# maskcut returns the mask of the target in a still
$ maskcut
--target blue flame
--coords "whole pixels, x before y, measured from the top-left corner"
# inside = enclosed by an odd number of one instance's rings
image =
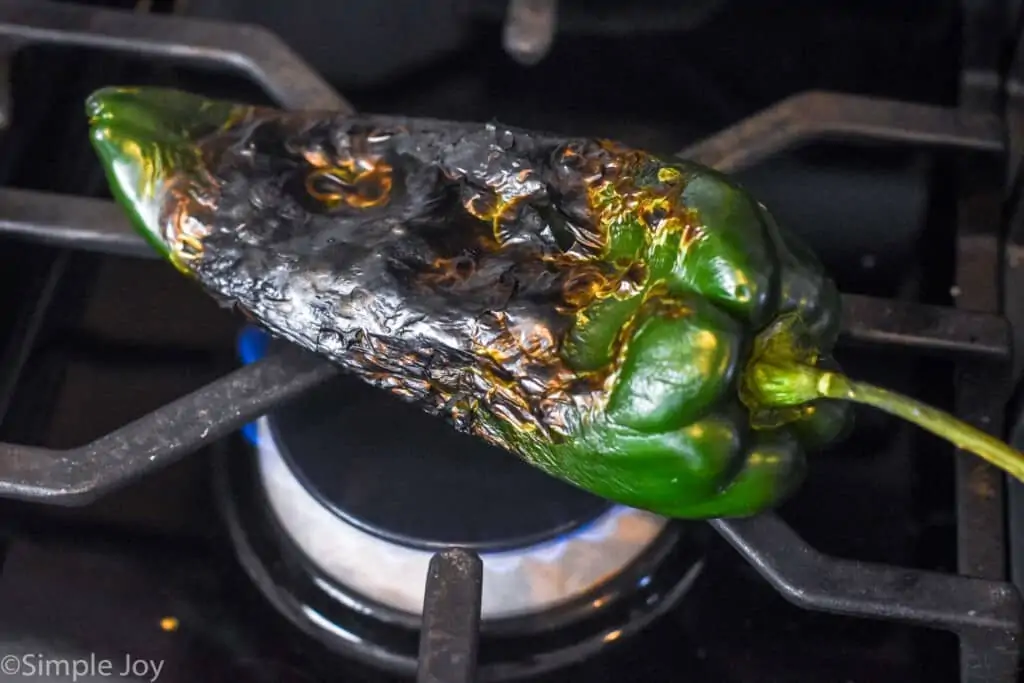
[[[263,358],[266,354],[270,338],[266,333],[253,326],[246,326],[239,335],[237,345],[237,351],[241,362],[246,365],[251,364]],[[257,427],[255,423],[248,423],[242,429],[242,434],[253,446],[257,446]]]

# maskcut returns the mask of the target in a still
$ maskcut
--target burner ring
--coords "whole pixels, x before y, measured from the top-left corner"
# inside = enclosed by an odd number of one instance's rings
[[[231,458],[229,453],[219,453],[214,460],[214,484],[221,513],[243,569],[272,606],[299,630],[327,647],[332,652],[405,677],[416,673],[420,617],[366,599],[322,573],[294,543],[276,519],[263,488],[256,458]],[[693,545],[679,541],[689,536],[687,524],[673,522],[666,525],[650,545],[619,574],[572,601],[541,613],[482,622],[478,664],[480,681],[506,681],[556,670],[579,662],[607,649],[612,642],[623,642],[673,608],[684,597],[704,566]]]
[[[257,452],[261,482],[276,524],[320,571],[351,590],[417,618],[422,611],[424,583],[431,555],[447,546],[475,549],[484,561],[483,621],[540,613],[570,601],[625,569],[660,534],[668,520],[650,513],[611,503],[547,475],[506,452],[454,430],[445,421],[351,376],[344,375],[258,420],[247,433]],[[242,359],[251,362],[282,342],[249,327],[238,340]]]
[[[276,523],[306,557],[326,575],[359,594],[370,596],[391,608],[417,617],[422,612],[423,590],[429,562],[434,550],[412,548],[382,539],[355,526],[320,503],[300,482],[271,435],[268,417],[258,421],[258,467],[263,488]],[[607,578],[621,573],[661,534],[667,520],[645,512],[617,505],[595,519],[588,527],[552,540],[497,552],[480,552],[484,563],[484,585],[482,617],[485,621],[544,612],[584,595]]]

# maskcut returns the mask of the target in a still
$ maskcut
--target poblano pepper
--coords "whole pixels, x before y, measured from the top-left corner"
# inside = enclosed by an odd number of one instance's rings
[[[173,264],[226,304],[241,309],[271,333],[322,355],[371,384],[392,392],[556,476],[608,499],[678,519],[747,516],[778,505],[800,485],[807,453],[838,438],[850,424],[849,401],[871,404],[906,418],[1022,477],[1021,455],[999,441],[921,403],[845,378],[830,358],[838,334],[840,295],[812,253],[776,224],[766,208],[721,173],[675,158],[663,158],[607,141],[561,137],[503,126],[316,112],[286,113],[161,89],[111,88],[96,92],[87,102],[92,138],[115,194],[140,232]]]

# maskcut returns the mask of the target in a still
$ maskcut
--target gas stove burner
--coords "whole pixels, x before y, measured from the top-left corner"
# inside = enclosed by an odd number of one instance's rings
[[[503,644],[490,654],[496,678],[507,678],[513,671],[547,669],[574,658],[642,627],[681,596],[701,566],[678,539],[684,527],[649,513],[608,503],[555,480],[496,449],[454,432],[447,424],[351,377],[343,377],[257,422],[246,431],[257,452],[254,461],[221,463],[222,499],[243,564],[272,602],[304,630],[348,653],[395,670],[412,671],[416,660],[416,632],[421,618],[428,563],[437,550],[451,546],[471,547],[483,558],[482,658],[488,633],[499,635]],[[244,363],[261,358],[270,342],[260,331],[247,330],[240,343]]]
[[[348,376],[343,376],[258,422],[255,441],[262,483],[276,520],[307,557],[331,578],[396,610],[421,615],[427,566],[434,551],[453,546],[473,548],[483,557],[485,575],[482,612],[483,620],[537,613],[579,597],[610,576],[620,573],[664,530],[666,519],[645,512],[611,504],[548,476],[496,448],[460,433],[411,405]],[[252,363],[266,348],[267,338],[252,328],[241,336],[242,360]]]

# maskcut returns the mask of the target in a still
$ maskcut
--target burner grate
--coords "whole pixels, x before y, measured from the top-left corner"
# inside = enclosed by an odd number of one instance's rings
[[[860,296],[844,295],[843,342],[946,357],[958,364],[956,408],[960,417],[997,434],[1002,430],[1003,387],[1011,357],[1011,331],[1006,321],[998,316],[999,233],[1007,154],[1006,125],[995,109],[995,56],[985,49],[1002,17],[990,9],[1000,3],[972,3],[967,5],[962,107],[952,109],[827,92],[797,94],[685,150],[681,154],[727,171],[740,170],[781,151],[813,141],[833,139],[933,147],[955,155],[958,165],[957,309]],[[836,558],[817,552],[774,514],[741,521],[716,521],[711,524],[784,597],[805,609],[868,618],[901,621],[957,633],[961,644],[961,680],[965,683],[1016,681],[1022,632],[1020,593],[1005,579],[1002,474],[972,456],[960,453],[957,462],[959,574],[945,574]],[[291,349],[234,372],[84,447],[63,451],[0,443],[0,497],[78,506],[212,442],[334,376],[335,368],[307,353]],[[259,28],[26,0],[0,0],[0,38],[8,51],[29,43],[51,43],[138,54],[153,58],[243,73],[285,107],[352,111],[352,107],[275,36]],[[438,552],[428,575],[419,680],[458,683],[474,680],[482,577],[479,559],[461,550]],[[4,188],[0,192],[0,233],[65,248],[148,258],[148,249],[130,230],[120,211],[107,201]]]

